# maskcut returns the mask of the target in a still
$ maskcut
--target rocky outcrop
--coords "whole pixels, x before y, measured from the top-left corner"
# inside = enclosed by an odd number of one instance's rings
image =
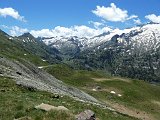
[[[76,115],[76,120],[96,120],[95,115],[95,113],[93,111],[89,110],[84,110],[86,111],[79,113],[81,114]]]
[[[0,75],[7,76],[13,78],[15,78],[14,79],[18,85],[21,85],[34,90],[35,89],[46,91],[53,93],[55,93],[69,96],[74,98],[78,100],[80,100],[84,102],[88,102],[100,104],[95,98],[80,90],[76,88],[69,86],[62,82],[58,80],[54,77],[47,73],[41,69],[39,69],[34,65],[24,60],[21,61],[21,62],[13,60],[11,60],[1,57],[0,60],[0,70],[1,74]]]

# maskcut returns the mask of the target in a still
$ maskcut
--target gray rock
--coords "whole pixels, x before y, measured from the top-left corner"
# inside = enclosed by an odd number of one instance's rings
[[[95,113],[93,111],[89,110],[84,110],[86,111],[79,113],[81,114],[76,115],[76,120],[96,120],[95,115]]]

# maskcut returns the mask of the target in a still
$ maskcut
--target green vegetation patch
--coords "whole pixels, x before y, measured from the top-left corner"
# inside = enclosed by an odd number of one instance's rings
[[[58,99],[56,98],[52,98],[53,94],[51,93],[40,91],[29,91],[28,89],[21,87],[17,86],[13,80],[9,78],[4,77],[0,77],[0,120],[11,120],[15,118],[22,118],[27,119],[25,118],[30,118],[33,120],[75,120],[74,116],[79,113],[87,109],[89,109],[95,112],[97,118],[101,120],[135,120],[134,118],[126,116],[119,114],[115,114],[112,112],[108,110],[103,109],[94,105],[89,104],[76,101],[71,98],[66,96],[62,96]],[[47,112],[40,110],[35,109],[34,107],[40,104],[43,103],[49,104],[55,106],[64,106],[69,109],[69,112],[59,111],[53,111]]]
[[[66,83],[74,86],[85,91],[96,98],[101,101],[116,103],[120,104],[121,105],[127,106],[127,108],[140,110],[150,114],[154,116],[156,119],[160,118],[160,91],[160,87],[158,84],[156,85],[148,83],[144,81],[137,80],[125,78],[117,77],[113,77],[108,75],[103,72],[99,71],[76,70],[72,71],[74,70],[72,69],[67,66],[63,67],[63,65],[59,65],[61,66],[60,68],[58,64],[54,66],[46,68],[46,72],[47,71],[54,76]],[[97,85],[98,87],[99,85],[100,89],[95,91],[92,89],[96,89]],[[111,94],[110,92],[115,90],[116,94]],[[102,81],[97,81],[92,78],[96,78],[101,80]],[[121,94],[122,96],[120,97],[119,98],[117,94]],[[58,69],[59,73],[56,73],[52,71],[57,71]],[[61,74],[64,73],[68,73],[69,71],[69,74]]]

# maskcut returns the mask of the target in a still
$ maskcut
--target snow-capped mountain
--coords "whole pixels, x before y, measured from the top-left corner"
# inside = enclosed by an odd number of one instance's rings
[[[79,64],[82,68],[83,67],[87,66],[87,68],[105,69],[105,70],[110,72],[113,74],[115,74],[127,77],[142,79],[150,81],[159,81],[160,77],[160,24],[149,24],[141,26],[123,30],[118,30],[117,32],[113,32],[107,35],[102,36],[93,38],[96,40],[100,40],[101,42],[97,44],[94,44],[94,46],[82,51],[79,55],[75,57],[74,62],[75,64]]]
[[[123,47],[127,48],[127,52],[130,54],[137,52],[140,54],[141,53],[143,53],[147,51],[155,51],[160,48],[160,24],[148,24],[146,25],[140,26],[128,29],[122,30],[118,30],[117,32],[109,34],[109,35],[104,36],[100,38],[99,39],[102,40],[101,44],[97,44],[96,47],[93,48],[98,49],[104,49],[104,50],[108,49],[112,49],[114,46],[113,47],[111,43],[116,42],[117,48],[119,47]],[[96,39],[98,40],[98,38]]]
[[[153,50],[156,51],[160,46],[160,24],[148,24],[141,27],[138,27],[133,30],[132,29],[129,33],[123,34],[117,39],[119,43],[120,42],[124,42],[125,43],[126,41],[126,45],[131,45],[133,49],[135,49],[140,48],[142,52],[147,51]]]
[[[55,61],[55,59],[62,61],[74,67],[88,69],[102,69],[110,72],[110,73],[119,75],[127,77],[142,79],[150,81],[160,81],[160,24],[151,23],[126,29],[122,30],[116,29],[110,31],[99,35],[94,37],[85,37],[71,36],[69,37],[65,36],[61,36],[45,38],[46,37],[40,38],[34,38],[31,34],[27,33],[22,35],[23,36],[15,37],[7,36],[11,41],[15,41],[20,46],[31,53],[38,55],[43,58],[51,61]]]
[[[99,47],[105,43],[111,40],[115,35],[119,35],[117,37],[117,42],[122,43],[126,45],[130,45],[133,46],[133,49],[136,49],[141,47],[142,50],[147,50],[156,49],[159,47],[160,37],[160,24],[156,24],[152,23],[153,24],[148,24],[127,29],[122,30],[116,29],[113,30],[107,33],[104,33],[100,35],[90,38],[84,38],[86,37],[80,38],[82,37],[72,36],[68,37],[62,36],[58,37],[42,38],[42,40],[46,45],[51,46],[63,51],[64,48],[71,48],[71,50],[76,51],[78,49],[82,50],[94,47],[96,46]]]
[[[46,38],[44,37],[35,39],[29,34],[25,34],[17,38],[21,41],[24,48],[38,54],[42,53],[42,51],[47,50],[47,53],[51,53],[53,51],[61,55],[62,61],[73,66],[73,67],[78,66],[79,68],[96,69],[102,69],[111,72],[112,74],[116,74],[127,77],[142,79],[150,81],[159,81],[160,77],[160,24],[150,23],[143,25],[134,27],[122,30],[116,29],[110,31],[91,38],[87,37],[69,36],[71,37],[63,36],[57,36]],[[36,43],[40,43],[40,44],[35,50]],[[44,42],[49,48],[44,47]],[[44,50],[40,49],[44,48]],[[44,52],[44,56],[46,52]]]

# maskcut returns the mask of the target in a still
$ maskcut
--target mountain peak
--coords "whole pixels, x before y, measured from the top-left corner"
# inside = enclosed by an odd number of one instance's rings
[[[0,35],[2,35],[2,34],[6,36],[10,36],[9,35],[0,29]]]
[[[18,37],[27,37],[31,39],[35,39],[35,37],[31,34],[28,32],[26,33],[25,33],[22,35]]]

